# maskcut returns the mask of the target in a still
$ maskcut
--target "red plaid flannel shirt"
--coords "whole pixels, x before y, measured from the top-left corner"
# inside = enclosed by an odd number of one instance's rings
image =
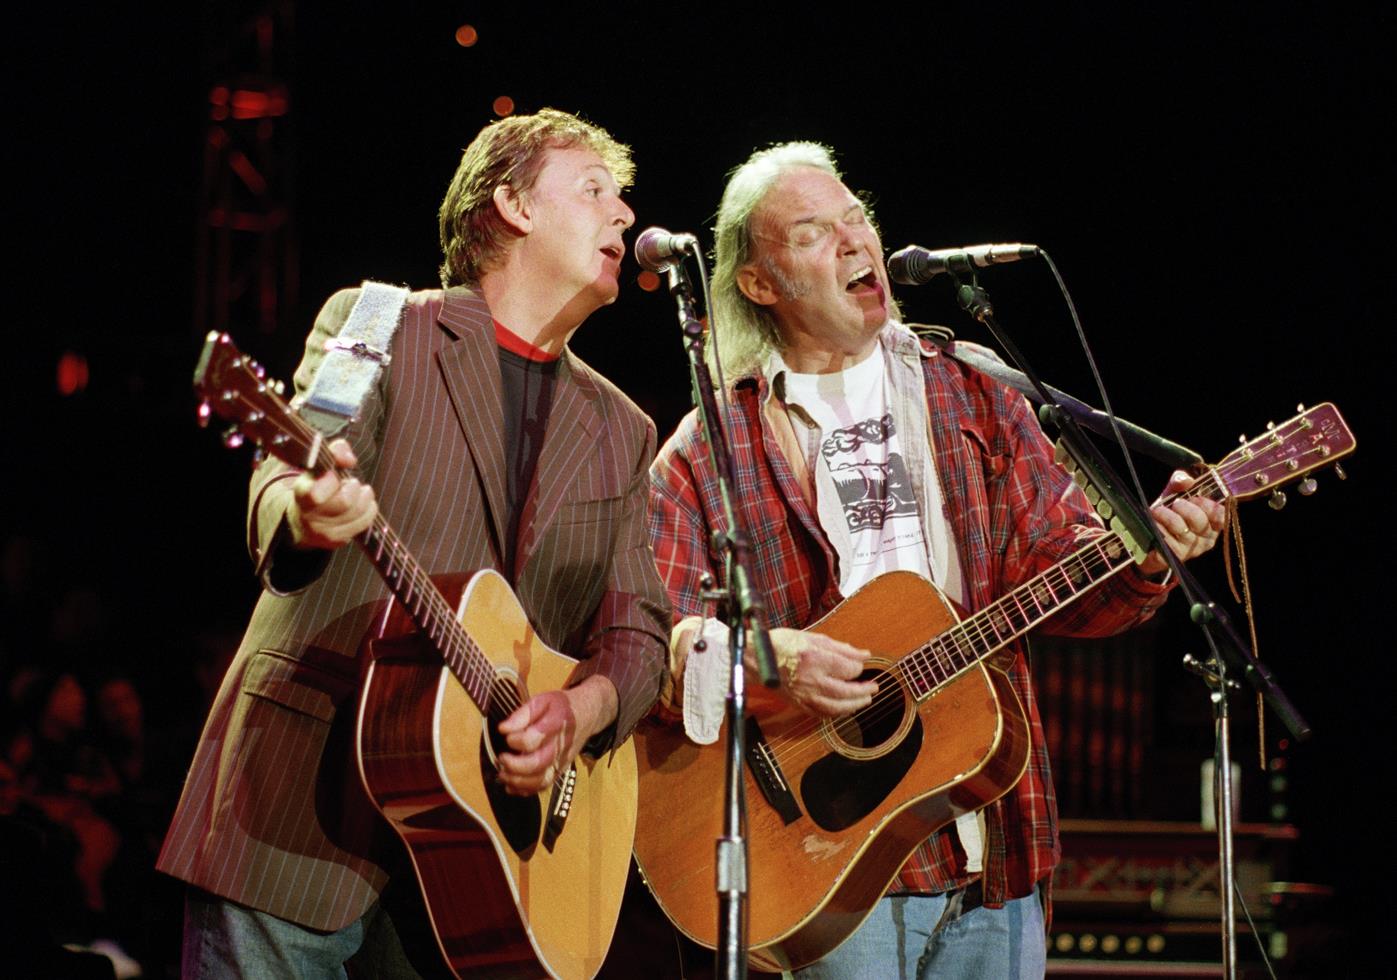
[[[1052,458],[1051,448],[1024,398],[941,353],[925,341],[915,347],[906,331],[888,327],[882,337],[905,357],[918,359],[924,376],[935,462],[965,581],[970,609],[978,609],[1067,556],[1081,542],[1104,531],[1089,502]],[[770,391],[766,379],[748,376],[734,383],[725,422],[734,464],[736,506],[753,543],[753,576],[767,603],[770,626],[805,627],[841,602],[834,554],[763,412]],[[699,596],[702,573],[720,578],[720,565],[709,544],[709,531],[722,518],[716,478],[709,464],[695,414],[689,414],[660,451],[652,467],[650,534],[658,566],[678,618],[709,613]],[[1026,895],[1053,871],[1060,858],[1056,805],[1040,719],[1022,649],[1016,651],[1009,676],[1030,720],[1032,746],[1027,772],[1012,791],[986,809],[987,836],[983,878],[986,905]],[[1147,619],[1163,602],[1170,588],[1144,580],[1132,566],[1083,596],[1041,627],[1058,635],[1099,636],[1117,633]],[[907,860],[889,892],[936,894],[966,884],[965,856],[952,826],[932,835]]]

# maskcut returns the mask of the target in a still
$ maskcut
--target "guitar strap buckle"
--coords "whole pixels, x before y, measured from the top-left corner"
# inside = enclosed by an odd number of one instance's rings
[[[406,288],[365,279],[360,295],[338,334],[324,343],[325,356],[311,384],[297,405],[307,419],[332,437],[358,416],[365,399],[376,384],[384,366],[391,362],[389,349],[409,293]]]
[[[341,337],[337,337],[326,340],[323,346],[326,352],[337,351],[345,351],[361,358],[368,358],[378,362],[380,366],[385,366],[391,363],[392,357],[385,349],[376,348],[371,346],[362,340],[349,341]]]

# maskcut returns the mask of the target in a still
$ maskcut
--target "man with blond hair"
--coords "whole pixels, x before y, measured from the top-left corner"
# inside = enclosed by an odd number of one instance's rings
[[[816,717],[843,718],[871,704],[879,684],[861,677],[870,652],[805,629],[848,596],[887,572],[911,572],[934,583],[964,608],[979,610],[1105,532],[1086,499],[1059,466],[1024,399],[951,357],[955,351],[920,339],[898,321],[876,228],[864,203],[847,189],[826,147],[792,142],[758,152],[731,174],[720,207],[715,235],[714,328],[731,387],[725,416],[739,516],[752,540],[754,580],[765,600],[785,698]],[[1041,726],[1021,643],[1010,645],[1009,679],[1029,718],[1031,754],[1026,773],[1004,797],[944,828],[916,847],[862,926],[829,955],[799,972],[804,977],[1036,977],[1045,972],[1043,889],[1059,857],[1054,799]],[[663,446],[652,469],[651,541],[677,617],[670,644],[674,691],[665,698],[695,742],[712,742],[721,724],[727,650],[724,630],[704,619],[703,576],[720,571],[707,519],[724,511],[694,415]],[[1155,554],[1113,577],[1048,622],[1053,632],[1087,636],[1115,633],[1147,618],[1166,597],[1165,561]],[[1213,546],[1225,514],[1215,502],[1181,499],[1152,509],[1173,552],[1188,559]],[[1177,473],[1171,491],[1191,482]]]
[[[274,460],[259,465],[251,484],[247,539],[265,589],[211,711],[158,867],[188,882],[183,976],[341,976],[351,956],[371,975],[414,976],[381,898],[396,857],[359,781],[350,747],[363,637],[389,594],[373,567],[348,545],[383,512],[420,565],[431,575],[494,567],[509,580],[540,639],[580,662],[562,691],[536,692],[499,725],[508,746],[499,756],[499,778],[512,794],[536,794],[583,751],[596,757],[624,740],[658,694],[669,615],[644,534],[646,475],[656,445],[654,425],[627,398],[570,352],[567,340],[590,313],[616,299],[624,233],[635,217],[620,195],[633,174],[629,151],[601,129],[565,112],[548,110],[493,122],[467,148],[440,211],[443,288],[407,294],[381,375],[331,450],[346,476],[305,474]],[[295,378],[298,395],[311,389],[323,358],[361,296],[355,288],[334,294],[320,311]],[[481,900],[466,889],[461,903]]]

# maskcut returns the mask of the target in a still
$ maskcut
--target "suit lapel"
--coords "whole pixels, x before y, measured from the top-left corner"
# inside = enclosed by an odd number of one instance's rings
[[[522,571],[535,550],[542,531],[550,525],[569,490],[578,484],[580,474],[589,466],[601,467],[602,474],[610,471],[598,459],[609,449],[605,439],[605,423],[596,406],[597,393],[586,370],[580,367],[570,353],[565,353],[554,395],[544,441],[536,467],[533,495],[521,521],[517,569]]]
[[[486,503],[497,556],[506,554],[503,544],[507,514],[502,417],[502,390],[492,317],[483,300],[467,289],[450,289],[446,293],[439,319],[441,326],[456,339],[437,354],[445,385],[473,460]]]

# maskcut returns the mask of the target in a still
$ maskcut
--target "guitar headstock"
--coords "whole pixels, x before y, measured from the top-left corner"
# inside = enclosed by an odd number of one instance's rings
[[[1299,406],[1300,414],[1279,426],[1269,425],[1265,434],[1249,441],[1223,459],[1214,469],[1217,479],[1231,496],[1241,500],[1273,493],[1273,506],[1284,506],[1284,495],[1275,492],[1278,486],[1338,460],[1355,449],[1356,440],[1333,403],[1323,403],[1307,410]],[[1307,477],[1299,487],[1301,494],[1313,493],[1315,481]],[[1340,479],[1345,478],[1342,468],[1334,465]]]
[[[241,353],[227,333],[209,332],[195,371],[193,385],[201,400],[198,410],[199,425],[206,426],[213,416],[232,424],[224,436],[225,445],[234,449],[249,439],[262,451],[300,468],[317,469],[321,463],[322,439],[320,433],[296,414],[282,397],[283,387],[280,382],[267,380],[264,369],[248,356]]]

